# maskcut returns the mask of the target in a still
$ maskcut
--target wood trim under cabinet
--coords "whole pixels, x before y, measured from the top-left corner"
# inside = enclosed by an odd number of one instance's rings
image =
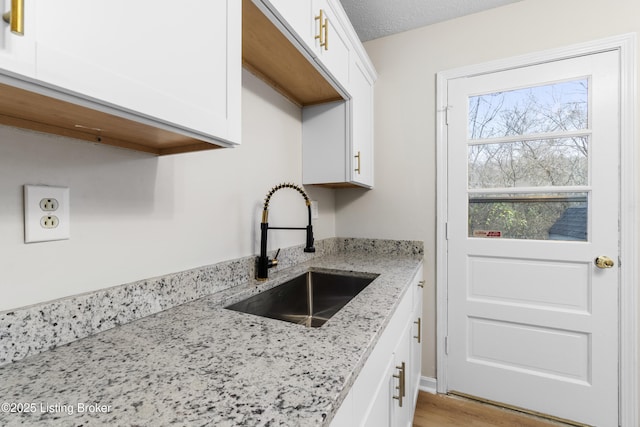
[[[348,182],[338,182],[334,183],[330,183],[312,184],[303,184],[306,185],[311,185],[319,187],[334,189],[343,188],[367,188],[356,184]]]
[[[13,86],[0,83],[0,124],[103,144],[160,155],[219,148],[220,146],[202,141],[188,136],[96,110]]]

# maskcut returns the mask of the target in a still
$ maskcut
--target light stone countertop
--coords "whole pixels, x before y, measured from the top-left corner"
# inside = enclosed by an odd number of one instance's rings
[[[256,287],[252,284],[231,288],[1,367],[0,372],[0,425],[123,426],[156,426],[172,424],[191,426],[315,426],[328,425],[416,273],[422,258],[421,254],[402,256],[356,252],[327,255],[272,274],[269,281]],[[378,278],[320,328],[312,328],[224,309],[224,306],[276,285],[309,269],[335,269],[380,274]]]

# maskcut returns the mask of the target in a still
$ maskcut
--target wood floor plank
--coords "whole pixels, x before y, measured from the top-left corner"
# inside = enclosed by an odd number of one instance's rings
[[[566,426],[566,424],[551,421],[467,399],[445,395],[420,392],[417,404],[413,423],[413,427],[535,427]]]

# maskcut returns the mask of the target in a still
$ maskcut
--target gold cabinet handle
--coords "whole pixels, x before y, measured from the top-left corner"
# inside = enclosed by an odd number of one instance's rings
[[[393,378],[398,378],[398,386],[395,387],[398,392],[398,396],[392,396],[394,400],[398,400],[399,404],[399,408],[403,406],[403,399],[406,395],[405,378],[406,367],[405,362],[402,362],[401,366],[396,366],[396,369],[400,370],[399,375],[393,375]]]
[[[403,397],[406,397],[406,367],[405,362],[402,362],[401,367],[402,376],[401,380],[402,394]]]
[[[417,321],[414,321],[414,324],[417,324],[418,329],[417,334],[417,336],[412,337],[415,338],[416,338],[418,343],[422,342],[421,341],[421,319],[422,318],[418,317]]]
[[[10,24],[10,28],[11,32],[17,35],[24,35],[24,0],[11,0],[11,10],[3,14],[3,20]]]
[[[615,264],[613,260],[610,258],[606,256],[600,256],[596,258],[595,257],[594,263],[597,267],[601,269],[612,268]]]
[[[327,51],[328,51],[328,27],[329,29],[328,22],[328,18],[325,18],[324,25],[324,50]]]
[[[327,27],[328,19],[324,17],[324,10],[320,9],[319,15],[315,16],[315,20],[319,22],[318,30],[318,34],[314,36],[316,40],[318,38],[320,46],[325,48],[326,51],[328,49],[327,44],[327,38],[328,32]]]
[[[357,155],[353,156],[357,159],[357,166],[355,170],[358,174],[361,174],[361,153],[362,152],[358,151]]]

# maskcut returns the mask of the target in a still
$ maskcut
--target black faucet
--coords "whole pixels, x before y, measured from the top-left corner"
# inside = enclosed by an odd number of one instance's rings
[[[283,183],[272,188],[267,195],[263,209],[261,227],[261,234],[260,255],[256,261],[256,278],[260,280],[266,280],[268,277],[268,269],[277,265],[278,262],[277,257],[279,253],[279,249],[272,261],[267,257],[267,233],[269,229],[300,230],[306,230],[306,244],[303,252],[315,253],[313,233],[311,222],[311,202],[304,190],[295,184]],[[308,223],[307,227],[269,227],[268,222],[268,210],[270,199],[275,192],[284,188],[290,188],[299,192],[303,197],[307,206],[308,212]]]

